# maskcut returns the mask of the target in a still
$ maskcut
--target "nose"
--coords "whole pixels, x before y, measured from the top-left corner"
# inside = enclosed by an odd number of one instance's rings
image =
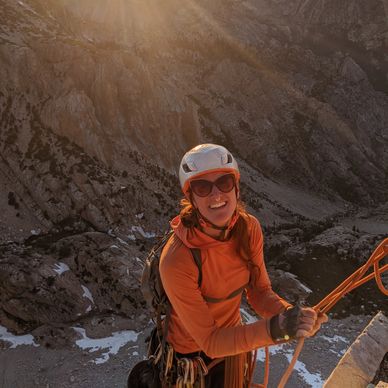
[[[216,197],[216,198],[221,196],[221,190],[219,190],[219,189],[214,183],[213,185],[212,190],[210,194],[210,196],[215,197]]]

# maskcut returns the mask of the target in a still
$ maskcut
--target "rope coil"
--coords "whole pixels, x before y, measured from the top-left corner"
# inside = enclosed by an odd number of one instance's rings
[[[373,278],[375,278],[378,288],[384,295],[388,296],[388,289],[385,288],[382,282],[381,277],[382,273],[388,270],[388,263],[381,267],[378,265],[388,254],[388,238],[385,238],[377,247],[365,264],[363,265],[351,275],[329,294],[316,305],[313,308],[318,314],[327,312],[344,296],[351,291],[365,283]],[[305,338],[300,338],[295,349],[294,355],[277,388],[284,388],[293,370],[304,344]],[[269,373],[269,354],[267,346],[266,349],[266,356],[265,367],[264,384],[260,387],[267,388]],[[364,276],[372,266],[373,266],[373,272],[365,276]],[[252,387],[257,386],[256,384],[251,384]]]

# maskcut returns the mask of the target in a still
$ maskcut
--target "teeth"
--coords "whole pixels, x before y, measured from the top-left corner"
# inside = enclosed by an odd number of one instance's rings
[[[221,203],[214,204],[209,207],[213,209],[215,208],[219,208],[225,205],[227,203],[225,202],[219,202]]]

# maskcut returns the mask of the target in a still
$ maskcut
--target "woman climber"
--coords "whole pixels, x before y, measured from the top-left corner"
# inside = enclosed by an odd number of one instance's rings
[[[273,291],[265,266],[263,254],[263,237],[259,221],[246,211],[240,199],[240,173],[236,160],[226,148],[212,144],[201,144],[190,150],[183,156],[179,171],[180,184],[185,198],[181,202],[182,207],[179,215],[170,222],[174,233],[164,247],[160,259],[160,274],[164,289],[172,306],[166,338],[170,355],[161,375],[174,374],[168,385],[177,387],[204,386],[214,388],[243,388],[248,387],[250,377],[251,353],[255,349],[290,339],[313,336],[327,319],[326,314],[318,315],[312,308],[292,306]],[[240,312],[241,295],[244,291],[253,310],[263,318],[254,323],[242,324]],[[201,281],[199,286],[199,269],[193,258],[192,249],[199,249],[201,260]],[[203,366],[207,372],[200,375],[202,382],[198,380],[196,373]]]

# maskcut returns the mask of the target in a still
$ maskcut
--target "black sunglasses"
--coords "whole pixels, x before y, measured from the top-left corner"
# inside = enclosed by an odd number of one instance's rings
[[[212,192],[214,184],[221,192],[227,193],[231,191],[235,186],[235,178],[233,174],[225,174],[218,178],[217,180],[213,182],[206,180],[202,179],[194,180],[190,182],[190,187],[193,192],[200,197],[206,197]]]

